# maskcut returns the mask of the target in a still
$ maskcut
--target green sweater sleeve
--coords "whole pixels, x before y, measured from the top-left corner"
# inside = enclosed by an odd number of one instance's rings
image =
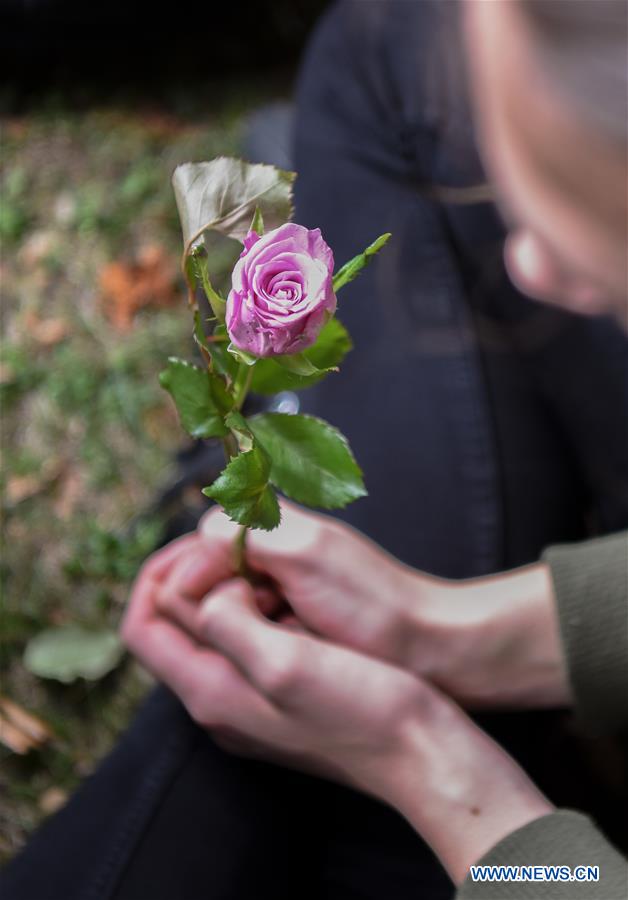
[[[628,536],[626,532],[578,544],[556,546],[548,549],[543,556],[550,568],[556,599],[560,630],[577,712],[589,729],[597,733],[624,731],[628,726]],[[473,882],[470,874],[457,892],[457,900],[480,898],[507,900],[624,900],[628,895],[628,865],[586,816],[567,810],[560,810],[532,822],[508,835],[479,860],[477,865],[531,866],[599,866],[599,882]]]
[[[542,556],[550,567],[556,598],[559,623],[577,714],[589,731],[597,734],[619,732],[628,728],[628,531],[578,544],[560,545],[549,548]]]
[[[560,810],[535,820],[508,835],[478,861],[477,865],[508,866],[568,866],[573,870],[580,866],[599,866],[599,881],[512,881],[474,882],[470,874],[456,892],[456,900],[561,900],[625,900],[628,895],[628,867],[624,859],[607,841],[587,817],[569,810]]]

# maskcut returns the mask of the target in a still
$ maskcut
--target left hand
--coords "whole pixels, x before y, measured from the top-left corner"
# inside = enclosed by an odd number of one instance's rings
[[[188,535],[151,557],[138,577],[122,627],[124,640],[141,661],[176,693],[196,721],[215,735],[227,735],[227,750],[242,741],[245,751],[338,780],[375,796],[399,810],[431,846],[456,883],[464,880],[470,866],[507,834],[553,809],[515,762],[450,700],[429,684],[400,668],[311,635],[298,625],[270,622],[261,611],[275,602],[240,579],[232,579],[230,555],[222,544],[210,544],[198,535]],[[208,575],[224,580],[199,604]]]
[[[233,578],[217,586],[200,607],[194,595],[195,579],[202,585],[204,567],[216,574],[216,552],[201,538],[190,534],[159,552],[145,565],[135,585],[122,630],[124,641],[153,674],[172,688],[197,722],[219,736],[219,742],[334,778],[384,798],[404,741],[404,727],[425,707],[432,690],[404,670],[319,639],[293,623],[273,623],[260,612],[259,599],[247,581]],[[182,594],[180,583],[183,572],[189,600]],[[225,554],[224,578],[229,578],[229,555]]]

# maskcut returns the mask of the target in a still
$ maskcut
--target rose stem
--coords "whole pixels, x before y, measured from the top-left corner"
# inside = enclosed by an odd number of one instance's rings
[[[246,539],[248,530],[248,526],[242,526],[238,534],[234,540],[233,549],[233,560],[234,570],[237,575],[246,578],[250,581],[250,573],[246,561],[245,553],[246,551]]]
[[[236,389],[235,408],[239,411],[241,410],[249,390],[251,384],[253,372],[253,366],[246,366],[246,371],[244,377]],[[238,374],[238,382],[240,382],[242,369]],[[246,364],[241,364],[242,366]]]
[[[222,440],[223,448],[227,464],[238,454],[238,450],[236,441],[232,434],[227,434]]]
[[[242,526],[234,541],[233,554],[234,570],[236,574],[251,580],[245,557],[246,545],[247,526]],[[250,388],[254,368],[241,363],[237,378],[234,408],[240,412]],[[237,454],[237,445],[232,453],[228,443],[229,437],[234,444],[233,434],[223,439],[223,445],[228,459]]]
[[[250,580],[245,558],[245,550],[247,526],[242,526],[240,531],[234,540],[233,547],[233,565],[235,574],[239,575]],[[222,443],[227,463],[238,454],[236,441],[231,433],[222,439]]]

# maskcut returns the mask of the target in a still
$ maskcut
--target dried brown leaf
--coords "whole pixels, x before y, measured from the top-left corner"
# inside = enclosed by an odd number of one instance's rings
[[[29,336],[37,342],[41,347],[49,347],[57,344],[68,336],[71,331],[69,323],[65,319],[59,318],[50,318],[46,319],[42,318],[34,311],[29,311],[24,318],[24,326]]]
[[[128,331],[132,326],[134,318],[139,311],[147,307],[161,308],[173,305],[181,300],[177,288],[178,273],[176,265],[173,260],[162,246],[151,244],[142,248],[131,262],[114,261],[104,266],[100,274],[101,300],[105,313],[117,330]]]
[[[44,791],[39,798],[38,804],[40,808],[46,815],[50,815],[54,813],[64,806],[68,799],[68,793],[61,788],[53,786]]]
[[[5,500],[11,506],[16,505],[46,490],[60,477],[65,468],[65,463],[58,461],[48,461],[38,472],[26,475],[8,477],[5,487]]]
[[[38,717],[27,711],[13,701],[5,697],[0,697],[0,742],[16,753],[21,755],[53,738],[53,733],[49,726]]]
[[[68,520],[73,515],[80,500],[84,494],[85,488],[84,478],[81,472],[72,467],[66,472],[64,477],[60,481],[53,504],[53,509],[58,518],[64,521]]]

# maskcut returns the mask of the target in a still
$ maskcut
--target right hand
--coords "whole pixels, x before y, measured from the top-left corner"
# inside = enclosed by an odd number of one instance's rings
[[[570,695],[547,567],[542,564],[491,577],[454,581],[432,577],[403,564],[352,527],[327,515],[312,513],[282,499],[282,523],[273,532],[252,531],[247,535],[246,565],[270,578],[301,624],[314,633],[405,668],[430,680],[468,707],[536,707],[569,704]],[[217,508],[211,508],[199,525],[200,538],[212,544],[212,555],[223,561],[220,573],[203,585],[206,593],[221,578],[239,528]]]

